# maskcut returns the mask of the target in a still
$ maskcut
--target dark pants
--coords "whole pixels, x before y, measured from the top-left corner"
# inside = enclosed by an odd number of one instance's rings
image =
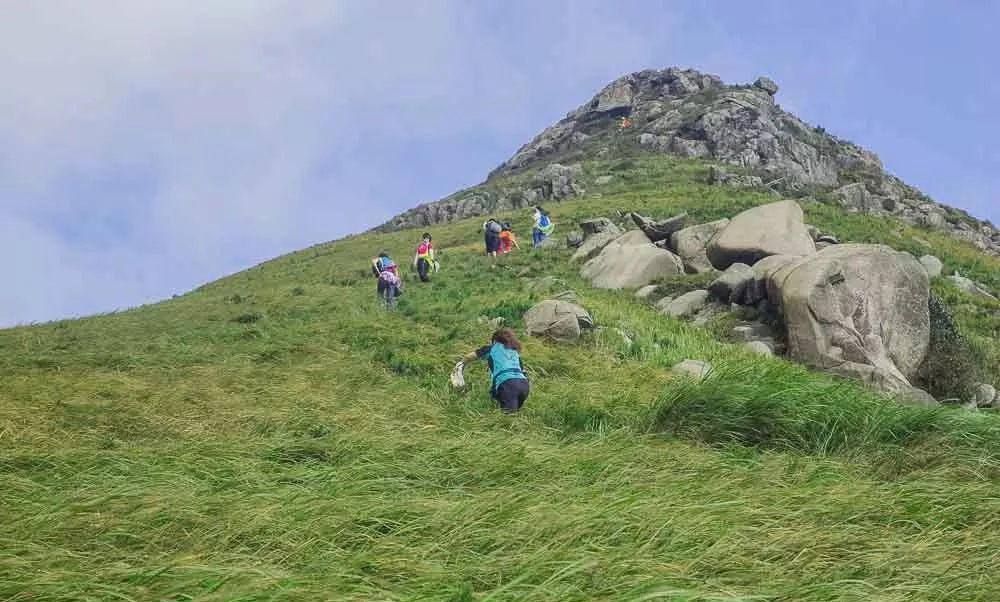
[[[532,232],[533,242],[533,246],[536,247],[540,245],[543,240],[548,236],[539,229],[535,228]]]
[[[426,282],[430,281],[429,274],[431,266],[430,261],[424,258],[419,258],[417,264],[417,269],[419,277],[422,282]]]
[[[489,254],[498,252],[500,247],[500,239],[499,234],[491,232],[486,232],[485,239],[486,253]]]
[[[501,409],[504,413],[512,413],[520,410],[528,396],[530,391],[529,380],[522,378],[515,378],[503,382],[496,390],[494,397],[498,402]]]

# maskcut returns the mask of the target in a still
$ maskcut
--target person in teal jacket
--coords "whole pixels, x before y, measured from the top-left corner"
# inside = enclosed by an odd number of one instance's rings
[[[464,365],[477,359],[484,360],[488,363],[491,381],[491,396],[497,401],[503,413],[514,413],[521,409],[530,392],[530,385],[524,371],[520,356],[522,347],[514,332],[507,327],[494,332],[490,343],[466,355],[459,364],[459,371],[464,370]]]

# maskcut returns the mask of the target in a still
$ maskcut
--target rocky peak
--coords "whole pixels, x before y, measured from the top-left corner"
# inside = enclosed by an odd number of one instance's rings
[[[707,160],[714,164],[710,177],[711,184],[769,189],[778,195],[809,196],[840,205],[850,211],[889,215],[927,226],[945,229],[1000,257],[1000,232],[990,224],[973,219],[963,212],[936,204],[925,195],[886,172],[879,158],[870,151],[835,137],[783,110],[774,98],[780,88],[771,78],[761,76],[751,85],[726,85],[718,76],[674,67],[661,70],[646,70],[619,77],[557,123],[549,127],[489,174],[487,184],[526,172],[538,172],[517,189],[491,196],[481,188],[466,191],[434,204],[422,206],[385,224],[382,229],[427,225],[494,211],[517,209],[540,201],[559,200],[586,192],[574,176],[574,163],[624,152],[664,154]]]

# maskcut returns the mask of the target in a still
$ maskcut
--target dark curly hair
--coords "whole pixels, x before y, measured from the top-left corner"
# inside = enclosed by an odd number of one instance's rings
[[[506,347],[521,352],[522,347],[513,330],[509,328],[502,328],[495,332],[492,337],[492,342],[502,344]]]

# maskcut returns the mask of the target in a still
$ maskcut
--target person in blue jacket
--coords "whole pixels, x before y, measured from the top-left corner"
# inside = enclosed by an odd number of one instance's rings
[[[494,332],[490,343],[466,355],[462,360],[460,366],[477,359],[484,360],[488,363],[491,380],[491,396],[497,401],[503,413],[514,413],[521,409],[530,392],[530,385],[524,371],[520,356],[522,347],[514,332],[507,327]]]

